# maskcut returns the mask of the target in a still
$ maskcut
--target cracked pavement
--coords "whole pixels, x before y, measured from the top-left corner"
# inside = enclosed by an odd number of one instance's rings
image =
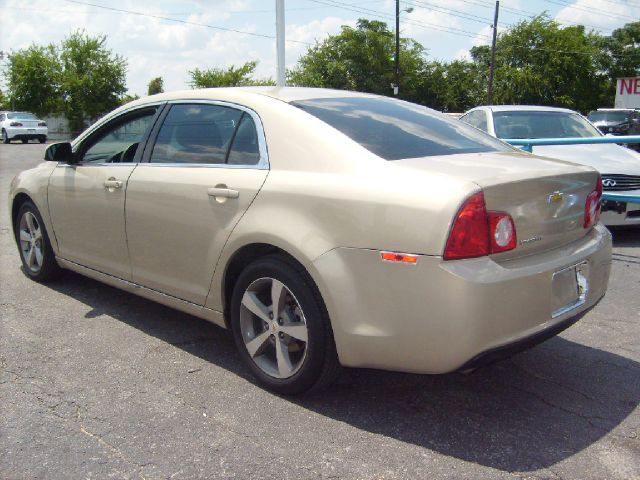
[[[363,370],[346,372],[331,390],[315,396],[292,399],[278,397],[257,387],[236,354],[230,334],[209,323],[71,273],[49,286],[32,283],[20,272],[20,263],[9,225],[6,203],[9,181],[20,170],[36,164],[42,156],[44,145],[0,144],[0,400],[0,477],[8,479],[194,479],[198,478],[283,479],[343,478],[348,479],[640,479],[640,230],[615,230],[611,281],[606,298],[581,321],[557,337],[511,359],[468,375],[422,376]]]

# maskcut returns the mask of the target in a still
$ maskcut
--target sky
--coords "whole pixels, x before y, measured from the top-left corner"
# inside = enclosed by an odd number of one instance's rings
[[[58,43],[74,30],[83,28],[89,35],[107,35],[107,47],[128,60],[127,84],[130,94],[146,95],[148,82],[154,77],[163,76],[166,91],[188,88],[188,70],[227,67],[253,60],[259,61],[255,75],[259,77],[276,77],[275,19],[275,0],[0,0],[0,51],[7,53],[36,44]],[[425,46],[429,59],[448,60],[467,57],[472,46],[490,43],[495,0],[402,0],[401,35],[413,38]],[[395,26],[395,0],[285,0],[286,41],[286,65],[291,69],[310,46],[332,34],[338,34],[343,24],[352,26],[362,17],[386,21],[392,30]],[[543,11],[565,25],[581,24],[602,34],[609,34],[616,28],[640,19],[640,0],[501,0],[498,32]],[[0,80],[0,88],[4,89],[4,80]],[[0,65],[6,65],[6,56]]]

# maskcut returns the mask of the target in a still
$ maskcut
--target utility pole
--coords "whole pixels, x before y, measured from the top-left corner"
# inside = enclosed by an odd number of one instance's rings
[[[491,52],[491,59],[489,77],[488,87],[487,104],[492,106],[493,102],[493,84],[495,65],[495,54],[497,35],[497,27],[499,11],[499,0],[497,0],[495,6],[495,12],[493,26],[493,32]]]
[[[393,85],[394,95],[397,96],[399,95],[400,71],[399,54],[400,56],[400,0],[396,0],[396,17],[395,40],[395,84]]]
[[[277,81],[276,85],[279,87],[285,87],[285,13],[284,0],[276,0],[276,35],[277,57]]]

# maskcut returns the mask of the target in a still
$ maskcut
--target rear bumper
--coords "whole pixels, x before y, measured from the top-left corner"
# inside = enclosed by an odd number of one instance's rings
[[[463,372],[470,371],[496,362],[510,357],[518,353],[533,347],[557,335],[577,322],[591,310],[599,301],[595,304],[575,315],[557,323],[545,329],[502,346],[496,347],[480,353],[468,361],[457,370]]]
[[[48,127],[36,127],[32,128],[20,127],[10,127],[5,129],[7,135],[10,140],[37,139],[48,136]]]
[[[322,255],[314,262],[321,279],[318,283],[330,315],[340,361],[344,366],[375,368],[420,373],[444,373],[470,367],[471,361],[480,364],[480,357],[490,358],[491,352],[506,352],[520,348],[533,340],[543,340],[567,327],[595,305],[606,292],[611,262],[611,235],[602,225],[598,225],[582,239],[554,250],[499,263],[490,257],[445,262],[440,257],[420,256],[415,266],[381,261],[379,252],[374,250],[339,248]],[[554,273],[583,262],[588,264],[588,289],[584,303],[555,316],[553,280]]]

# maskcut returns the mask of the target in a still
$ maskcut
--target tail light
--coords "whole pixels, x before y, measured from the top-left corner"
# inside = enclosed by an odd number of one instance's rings
[[[585,205],[584,220],[584,229],[589,228],[597,223],[598,221],[601,209],[602,185],[602,180],[600,174],[598,174],[595,189],[587,197]]]
[[[47,126],[46,122],[40,122],[39,121],[38,126],[42,127],[46,127]]]
[[[12,127],[22,127],[23,125],[22,123],[18,122],[11,122],[10,125]]]
[[[476,257],[502,252],[514,249],[517,243],[516,229],[512,218],[508,213],[502,212],[487,211],[483,192],[481,191],[468,198],[457,213],[446,244],[443,256],[445,260],[449,260]]]

